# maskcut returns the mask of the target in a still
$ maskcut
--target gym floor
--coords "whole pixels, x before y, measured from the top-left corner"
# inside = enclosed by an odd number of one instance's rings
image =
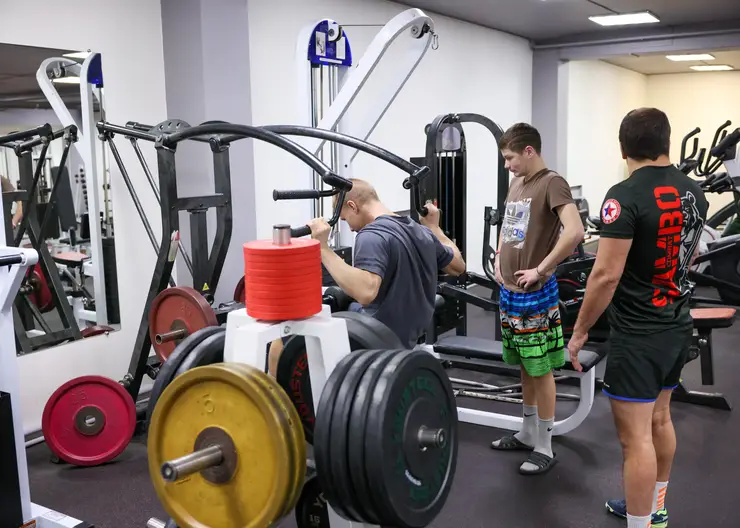
[[[519,528],[589,528],[626,526],[625,522],[606,515],[604,500],[622,496],[621,454],[606,396],[598,394],[591,414],[581,427],[568,435],[553,440],[559,463],[549,474],[539,477],[521,477],[517,471],[523,454],[492,451],[488,445],[503,432],[466,424],[460,424],[460,446],[456,476],[448,502],[431,527],[497,528],[505,526]],[[152,488],[148,472],[145,438],[136,438],[116,461],[102,467],[77,468],[49,463],[50,453],[44,443],[28,449],[28,461],[33,501],[94,524],[98,528],[143,528],[150,517],[167,518]],[[736,448],[733,439],[740,437],[740,420],[732,413],[675,402],[673,412],[678,438],[678,450],[667,497],[669,514],[674,526],[737,526],[736,501]],[[737,352],[740,325],[714,332],[715,387],[705,390],[724,392],[732,402],[740,402],[740,386],[735,381],[740,368],[740,356]],[[492,314],[469,308],[469,335],[492,337]],[[698,360],[685,368],[684,381],[689,387],[701,390]],[[500,412],[513,414],[519,411],[514,405],[493,403]],[[291,516],[282,522],[281,528],[295,528],[295,520]],[[455,377],[482,379],[478,374],[456,372]],[[465,399],[464,405],[475,405]],[[603,363],[596,374],[603,372]]]

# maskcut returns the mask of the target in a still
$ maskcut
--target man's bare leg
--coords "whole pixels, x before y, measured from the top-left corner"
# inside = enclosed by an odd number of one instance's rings
[[[283,344],[281,339],[278,339],[271,342],[269,350],[268,359],[268,371],[271,376],[276,377],[279,359],[282,353],[283,349]]]
[[[653,498],[657,472],[657,464],[656,453],[653,443],[652,431],[654,403],[633,402],[611,399],[611,406],[620,442],[622,446],[624,460],[623,475],[628,516],[643,517],[652,515]]]
[[[537,436],[537,427],[538,419],[536,387],[532,379],[527,373],[523,366],[520,366],[521,376],[523,407],[523,422],[522,429],[513,435],[523,446],[520,447],[528,446],[534,448]],[[506,444],[511,437],[506,437],[492,442],[492,448],[497,449],[506,449]]]
[[[553,373],[550,372],[542,376],[534,377],[524,374],[529,379],[528,383],[534,387],[535,396],[537,404],[538,421],[534,445],[534,452],[542,454],[551,459],[554,458],[552,447],[552,433],[554,425],[554,421],[556,398],[556,385],[554,379]],[[523,463],[520,469],[526,473],[536,472],[540,467],[528,461]]]
[[[656,455],[657,469],[657,479],[653,497],[652,514],[665,509],[665,498],[671,470],[676,450],[676,437],[670,411],[670,405],[672,390],[663,390],[656,401],[652,417],[652,441]]]

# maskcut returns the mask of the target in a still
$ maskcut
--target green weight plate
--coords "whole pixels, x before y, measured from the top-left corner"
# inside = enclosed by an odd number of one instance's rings
[[[360,503],[363,517],[369,523],[379,525],[377,509],[373,502],[367,475],[367,466],[365,462],[365,424],[367,423],[372,393],[376,383],[387,363],[402,350],[387,350],[377,357],[372,364],[368,366],[358,386],[352,405],[350,417],[348,445],[348,458],[352,483],[352,490]]]
[[[225,328],[214,326],[210,326],[196,331],[187,337],[180,343],[175,348],[162,365],[156,378],[155,382],[151,391],[147,409],[147,423],[149,423],[156,404],[162,393],[175,377],[179,367],[192,351],[202,342],[209,337],[216,334],[225,332]]]
[[[441,510],[449,494],[456,469],[457,445],[457,410],[451,384],[447,375],[436,358],[425,351],[405,351],[395,356],[386,366],[373,389],[366,427],[365,452],[366,468],[373,500],[378,507],[380,524],[404,528],[419,528],[429,525]]]
[[[331,436],[330,453],[331,475],[337,495],[337,499],[352,520],[362,523],[366,520],[362,512],[362,508],[354,491],[350,471],[348,453],[348,445],[350,433],[350,414],[358,386],[366,370],[375,359],[385,351],[381,350],[358,350],[352,354],[358,356],[349,369],[343,379],[338,391],[331,421]]]
[[[350,519],[349,513],[345,511],[336,491],[334,479],[331,473],[332,466],[331,459],[332,429],[331,424],[335,405],[337,401],[337,395],[342,385],[344,377],[354,362],[361,356],[354,354],[350,354],[341,359],[329,376],[322,391],[317,412],[314,433],[314,454],[317,474],[320,486],[326,499],[332,506],[338,514],[345,518]]]

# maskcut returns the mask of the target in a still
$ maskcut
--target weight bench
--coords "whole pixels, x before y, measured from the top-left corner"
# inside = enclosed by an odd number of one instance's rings
[[[713,329],[732,327],[736,310],[732,308],[692,308],[691,314],[696,335],[694,335],[692,346],[693,350],[690,360],[696,359],[697,354],[700,360],[701,376],[702,385],[714,385],[714,375],[712,351],[712,337],[711,333]],[[681,382],[673,394],[673,400],[698,405],[706,406],[717,409],[730,411],[731,407],[725,396],[720,393],[711,393],[689,390]]]
[[[503,362],[503,343],[495,340],[466,336],[449,336],[442,338],[433,345],[432,351],[441,361],[473,366],[476,370],[486,372],[485,367],[490,367],[490,372],[499,373],[502,369],[519,371],[519,367],[508,365]],[[579,378],[580,397],[576,411],[566,418],[555,422],[552,435],[564,435],[578,427],[589,414],[594,402],[595,382],[595,367],[601,359],[600,354],[583,349],[579,354],[579,360],[583,368],[583,373],[574,370],[567,355],[564,367],[554,372],[555,377]],[[463,422],[502,429],[516,431],[520,430],[522,425],[522,417],[467,408],[458,407],[458,418]]]

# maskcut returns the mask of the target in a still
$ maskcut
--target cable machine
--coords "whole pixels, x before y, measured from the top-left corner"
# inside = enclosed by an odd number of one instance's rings
[[[466,292],[468,286],[476,284],[491,288],[494,275],[492,259],[494,252],[490,239],[492,227],[496,226],[496,242],[500,233],[501,225],[499,212],[504,210],[509,187],[509,174],[497,144],[503,135],[503,129],[487,117],[477,114],[465,113],[440,115],[425,127],[426,138],[426,150],[424,158],[411,158],[413,163],[430,167],[430,175],[420,183],[420,196],[425,203],[429,200],[442,210],[440,226],[446,236],[456,244],[465,260],[467,255],[466,211],[467,195],[467,147],[463,127],[463,123],[476,123],[488,129],[493,136],[498,157],[496,207],[489,206],[484,209],[484,234],[482,258],[482,266],[486,273],[484,277],[469,272],[460,277],[440,276],[439,292],[446,301],[435,312],[434,330],[430,329],[427,341],[435,341],[437,335],[453,329],[460,335],[467,335],[466,304],[471,303],[489,311],[492,305]],[[415,197],[411,194],[411,217],[417,220]],[[500,328],[496,324],[496,338],[500,339]],[[492,294],[498,293],[494,287]]]
[[[303,88],[298,92],[299,110],[299,121],[311,127],[343,133],[362,140],[367,140],[430,47],[437,48],[437,37],[432,19],[419,9],[409,9],[394,17],[378,32],[355,68],[350,42],[342,26],[334,20],[324,19],[305,27],[298,36],[296,57],[297,75]],[[354,107],[351,122],[345,122],[344,118],[389,47],[398,40],[404,45],[404,54],[394,60],[392,73],[387,73],[382,94],[359,112]],[[351,178],[351,164],[357,154],[357,149],[315,138],[306,138],[301,144],[345,178]],[[351,263],[352,236],[348,229],[338,227],[334,233],[332,242],[338,254]],[[325,211],[332,211],[332,205],[321,198],[312,202],[311,209],[306,215],[323,216]],[[326,189],[317,173],[311,171],[311,187],[320,192]]]

